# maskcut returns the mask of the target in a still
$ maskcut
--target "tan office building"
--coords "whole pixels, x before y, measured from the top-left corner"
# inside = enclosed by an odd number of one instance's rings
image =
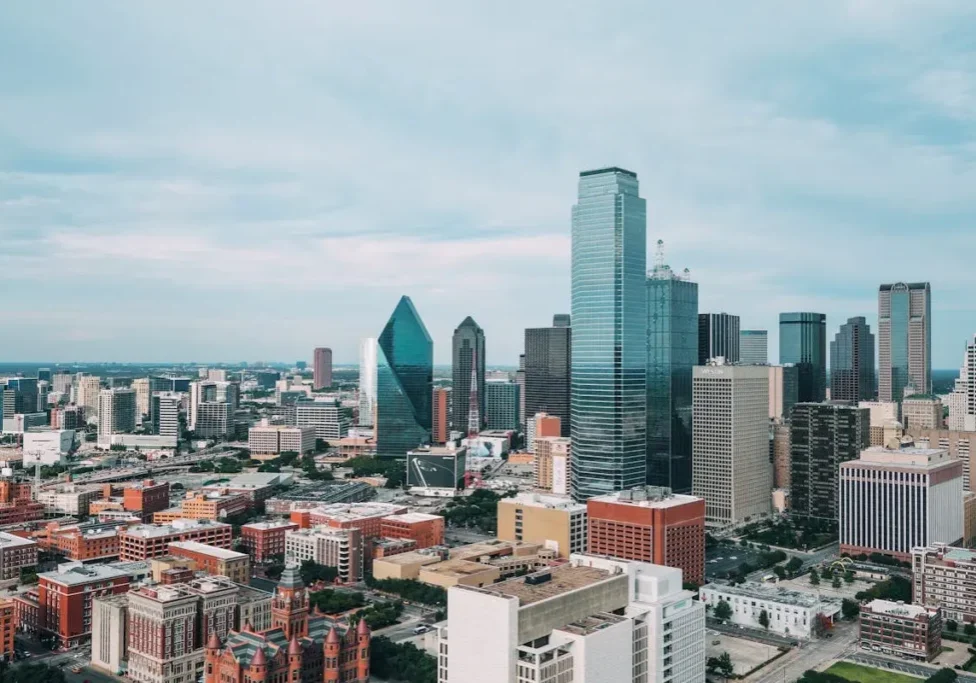
[[[535,458],[534,462],[536,486],[542,490],[561,495],[566,495],[570,494],[571,462],[571,439],[567,437],[548,436],[535,438]]]
[[[497,535],[500,540],[508,541],[538,543],[555,550],[559,557],[566,558],[573,553],[585,552],[587,545],[587,509],[585,504],[575,502],[567,497],[534,493],[521,493],[513,498],[505,498],[499,501],[497,516]],[[537,448],[542,440],[537,439]]]

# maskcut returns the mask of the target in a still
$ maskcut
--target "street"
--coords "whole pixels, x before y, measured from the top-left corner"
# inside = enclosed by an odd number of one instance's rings
[[[831,638],[808,641],[801,641],[801,645],[769,666],[762,669],[746,679],[751,683],[791,683],[801,677],[806,670],[815,669],[823,664],[842,659],[856,647],[857,625],[852,623],[840,623],[833,628]]]

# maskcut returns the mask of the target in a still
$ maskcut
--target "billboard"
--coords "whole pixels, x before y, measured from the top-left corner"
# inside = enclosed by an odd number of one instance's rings
[[[551,458],[552,474],[552,493],[556,494],[565,495],[569,495],[569,485],[568,458],[564,456],[555,455]]]
[[[406,477],[408,487],[450,489],[454,490],[462,488],[466,465],[466,452],[462,451],[451,453],[407,452]]]

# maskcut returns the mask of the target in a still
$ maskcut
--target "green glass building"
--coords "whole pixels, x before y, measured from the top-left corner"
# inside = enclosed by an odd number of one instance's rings
[[[826,399],[827,371],[826,315],[821,313],[801,312],[780,313],[779,329],[780,333],[780,365],[792,364],[797,367],[798,377],[798,402],[822,402]]]

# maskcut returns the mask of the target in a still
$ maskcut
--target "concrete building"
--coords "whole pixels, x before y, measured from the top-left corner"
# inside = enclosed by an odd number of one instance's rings
[[[552,437],[559,437],[562,431],[561,420],[558,416],[550,415],[546,413],[536,413],[528,419],[527,428],[526,443],[528,452],[535,453],[535,440],[539,438]]]
[[[858,636],[861,649],[877,651],[887,655],[893,655],[925,662],[932,661],[941,651],[942,619],[938,609],[928,608],[917,605],[907,605],[902,602],[897,602],[875,599],[861,607],[859,618],[859,631]]]
[[[822,313],[808,312],[790,312],[779,314],[779,362],[784,365],[791,364],[797,367],[798,377],[798,400],[805,402],[823,402],[826,398],[826,370],[827,366],[826,315]]]
[[[416,512],[409,512],[402,514],[388,516],[381,519],[380,534],[384,539],[405,539],[413,541],[413,548],[420,549],[442,545],[444,541],[445,520],[443,516]]]
[[[153,434],[160,436],[178,439],[181,435],[179,418],[180,408],[184,394],[173,392],[157,392],[150,395],[150,414]]]
[[[359,409],[358,426],[373,426],[375,422],[375,415],[377,392],[377,339],[371,337],[363,339],[360,345],[359,384]]]
[[[769,375],[769,419],[780,421],[788,421],[793,407],[798,401],[799,379],[798,368],[794,365],[769,365],[768,369]]]
[[[50,513],[59,513],[76,516],[83,516],[88,514],[88,507],[92,501],[102,498],[103,494],[102,488],[97,485],[83,485],[67,483],[69,484],[59,484],[49,489],[43,489],[37,493],[37,501],[44,505],[46,511]]]
[[[915,394],[903,399],[901,404],[902,412],[902,423],[904,428],[909,431],[916,429],[941,429],[943,425],[943,406],[941,401],[937,396],[929,395]]]
[[[636,562],[620,562],[588,555],[574,555],[569,563],[482,588],[459,586],[448,589],[448,624],[438,631],[438,683],[556,683],[566,681],[599,681],[609,683],[653,682],[688,683],[705,680],[704,607],[683,589],[679,570]]]
[[[958,431],[976,431],[976,334],[971,341],[967,343],[959,376],[955,381],[953,391],[947,396],[948,414],[947,426],[949,430]]]
[[[169,554],[169,543],[176,541],[196,541],[221,548],[230,549],[231,543],[232,525],[205,520],[178,519],[167,525],[152,524],[136,525],[120,530],[119,534],[120,546],[120,560],[125,561],[134,561],[145,560]]]
[[[883,446],[900,430],[902,426],[899,420],[899,404],[895,402],[875,401],[860,401],[857,406],[869,409],[870,433],[870,440],[871,446]]]
[[[246,524],[241,526],[241,540],[246,547],[249,555],[254,562],[264,562],[275,556],[284,555],[285,551],[285,540],[286,532],[299,529],[298,524],[286,521],[265,521]]]
[[[772,584],[747,582],[734,586],[730,585],[708,584],[699,589],[700,602],[713,611],[720,601],[726,601],[732,609],[731,623],[754,629],[761,629],[760,616],[765,611],[769,619],[769,631],[789,637],[807,639],[813,636],[816,629],[815,622],[821,617],[831,624],[841,613],[841,600],[823,597],[817,594],[792,590]]]
[[[92,666],[116,676],[122,676],[126,670],[128,657],[127,637],[128,615],[128,594],[100,596],[92,600],[92,637],[91,660]]]
[[[23,438],[23,465],[27,467],[39,462],[45,465],[61,464],[67,455],[73,451],[75,439],[75,431],[71,429],[53,429],[51,430],[25,432]]]
[[[563,437],[545,436],[535,438],[534,474],[536,487],[558,495],[569,495],[570,491],[571,471],[571,439]]]
[[[520,388],[517,383],[506,381],[486,381],[485,386],[485,397],[486,425],[488,430],[507,430],[518,431],[520,427],[519,411],[520,403]]]
[[[251,457],[258,460],[273,459],[281,453],[290,451],[302,454],[313,452],[315,448],[316,434],[315,427],[291,427],[280,425],[264,425],[249,428],[248,433],[248,441]]]
[[[573,502],[567,495],[561,496],[524,492],[512,498],[504,498],[499,501],[497,516],[497,538],[506,541],[537,543],[556,551],[560,557],[568,558],[571,554],[585,552],[587,548],[587,504]]]
[[[900,283],[880,285],[878,301],[879,401],[899,402],[904,398],[906,388],[914,388],[913,393],[931,393],[931,291],[929,283]]]
[[[928,546],[919,546],[912,549],[913,602],[923,607],[940,610],[943,619],[964,623],[976,623],[976,552],[966,549],[951,547],[943,543],[934,543]]]
[[[181,503],[181,518],[189,520],[212,520],[216,521],[244,513],[250,506],[250,500],[246,494],[233,492],[223,489],[210,489],[188,493]]]
[[[313,390],[318,390],[331,388],[332,384],[332,350],[329,348],[320,348],[314,348],[313,357]]]
[[[198,647],[197,596],[179,584],[165,586],[141,586],[128,594],[128,662],[127,677],[139,683],[195,683],[203,658],[203,650]]]
[[[450,435],[450,419],[451,389],[447,387],[442,387],[438,386],[433,388],[432,393],[432,435],[431,440],[433,444],[442,445],[446,443]]]
[[[769,368],[761,366],[733,366],[716,363],[712,365],[695,367],[693,373],[693,493],[706,502],[706,521],[711,525],[720,527],[771,514],[772,467],[769,458],[768,405]]]
[[[740,330],[740,338],[739,342],[740,352],[739,363],[746,365],[764,365],[768,363],[768,334],[767,330]]]
[[[114,388],[101,390],[99,394],[98,423],[98,438],[100,442],[108,442],[111,435],[129,433],[134,431],[136,423],[137,414],[135,390],[130,389]]]
[[[216,576],[225,576],[235,583],[247,584],[250,578],[250,559],[247,554],[194,541],[177,541],[168,543],[168,553],[174,556],[193,560],[199,570],[203,571]]]
[[[355,582],[362,579],[365,561],[363,539],[360,530],[355,528],[341,529],[332,529],[325,527],[312,528],[287,531],[285,535],[285,561],[299,563],[309,559],[317,564],[336,568],[339,580],[345,583]]]
[[[912,429],[907,433],[920,447],[942,449],[948,451],[950,456],[961,461],[963,469],[963,485],[965,490],[972,491],[976,486],[976,482],[972,475],[976,470],[976,432],[935,429]]]
[[[9,585],[19,583],[22,569],[36,568],[38,553],[38,544],[32,540],[4,532],[0,532],[0,585]]]
[[[588,553],[680,568],[685,581],[701,585],[704,581],[706,502],[699,497],[672,493],[669,489],[657,487],[644,487],[592,498],[587,502],[588,530]]]
[[[294,426],[301,428],[314,428],[315,438],[322,439],[329,443],[333,443],[347,436],[349,428],[349,420],[343,408],[334,400],[318,400],[314,401],[299,401],[294,404],[295,415]]]
[[[195,427],[191,430],[197,438],[225,438],[231,435],[235,428],[233,407],[230,403],[213,401],[207,401],[197,404],[195,412],[196,419]]]
[[[791,487],[791,455],[790,434],[791,428],[789,423],[775,422],[770,424],[771,434],[771,458],[773,465],[773,483],[774,489],[779,489],[788,492]]]
[[[101,385],[100,378],[96,377],[79,374],[76,378],[76,399],[74,403],[83,408],[85,417],[90,422],[97,420],[99,412]]]
[[[840,467],[840,550],[853,556],[877,552],[903,560],[908,560],[914,547],[938,543],[959,544],[964,536],[962,463],[943,450],[919,448],[908,442],[899,448],[872,447],[862,452],[860,459],[843,463]]]
[[[137,417],[138,422],[142,416],[150,415],[150,399],[151,393],[149,377],[144,378],[137,378],[133,380],[130,387],[135,393]]]
[[[427,496],[452,497],[462,489],[466,468],[468,449],[463,446],[459,448],[434,446],[417,448],[406,453],[406,485],[412,494]]]
[[[876,394],[875,367],[875,339],[864,317],[854,317],[848,319],[846,323],[841,325],[834,339],[830,344],[830,398],[834,401],[843,401],[855,404],[862,400],[872,400]]]

